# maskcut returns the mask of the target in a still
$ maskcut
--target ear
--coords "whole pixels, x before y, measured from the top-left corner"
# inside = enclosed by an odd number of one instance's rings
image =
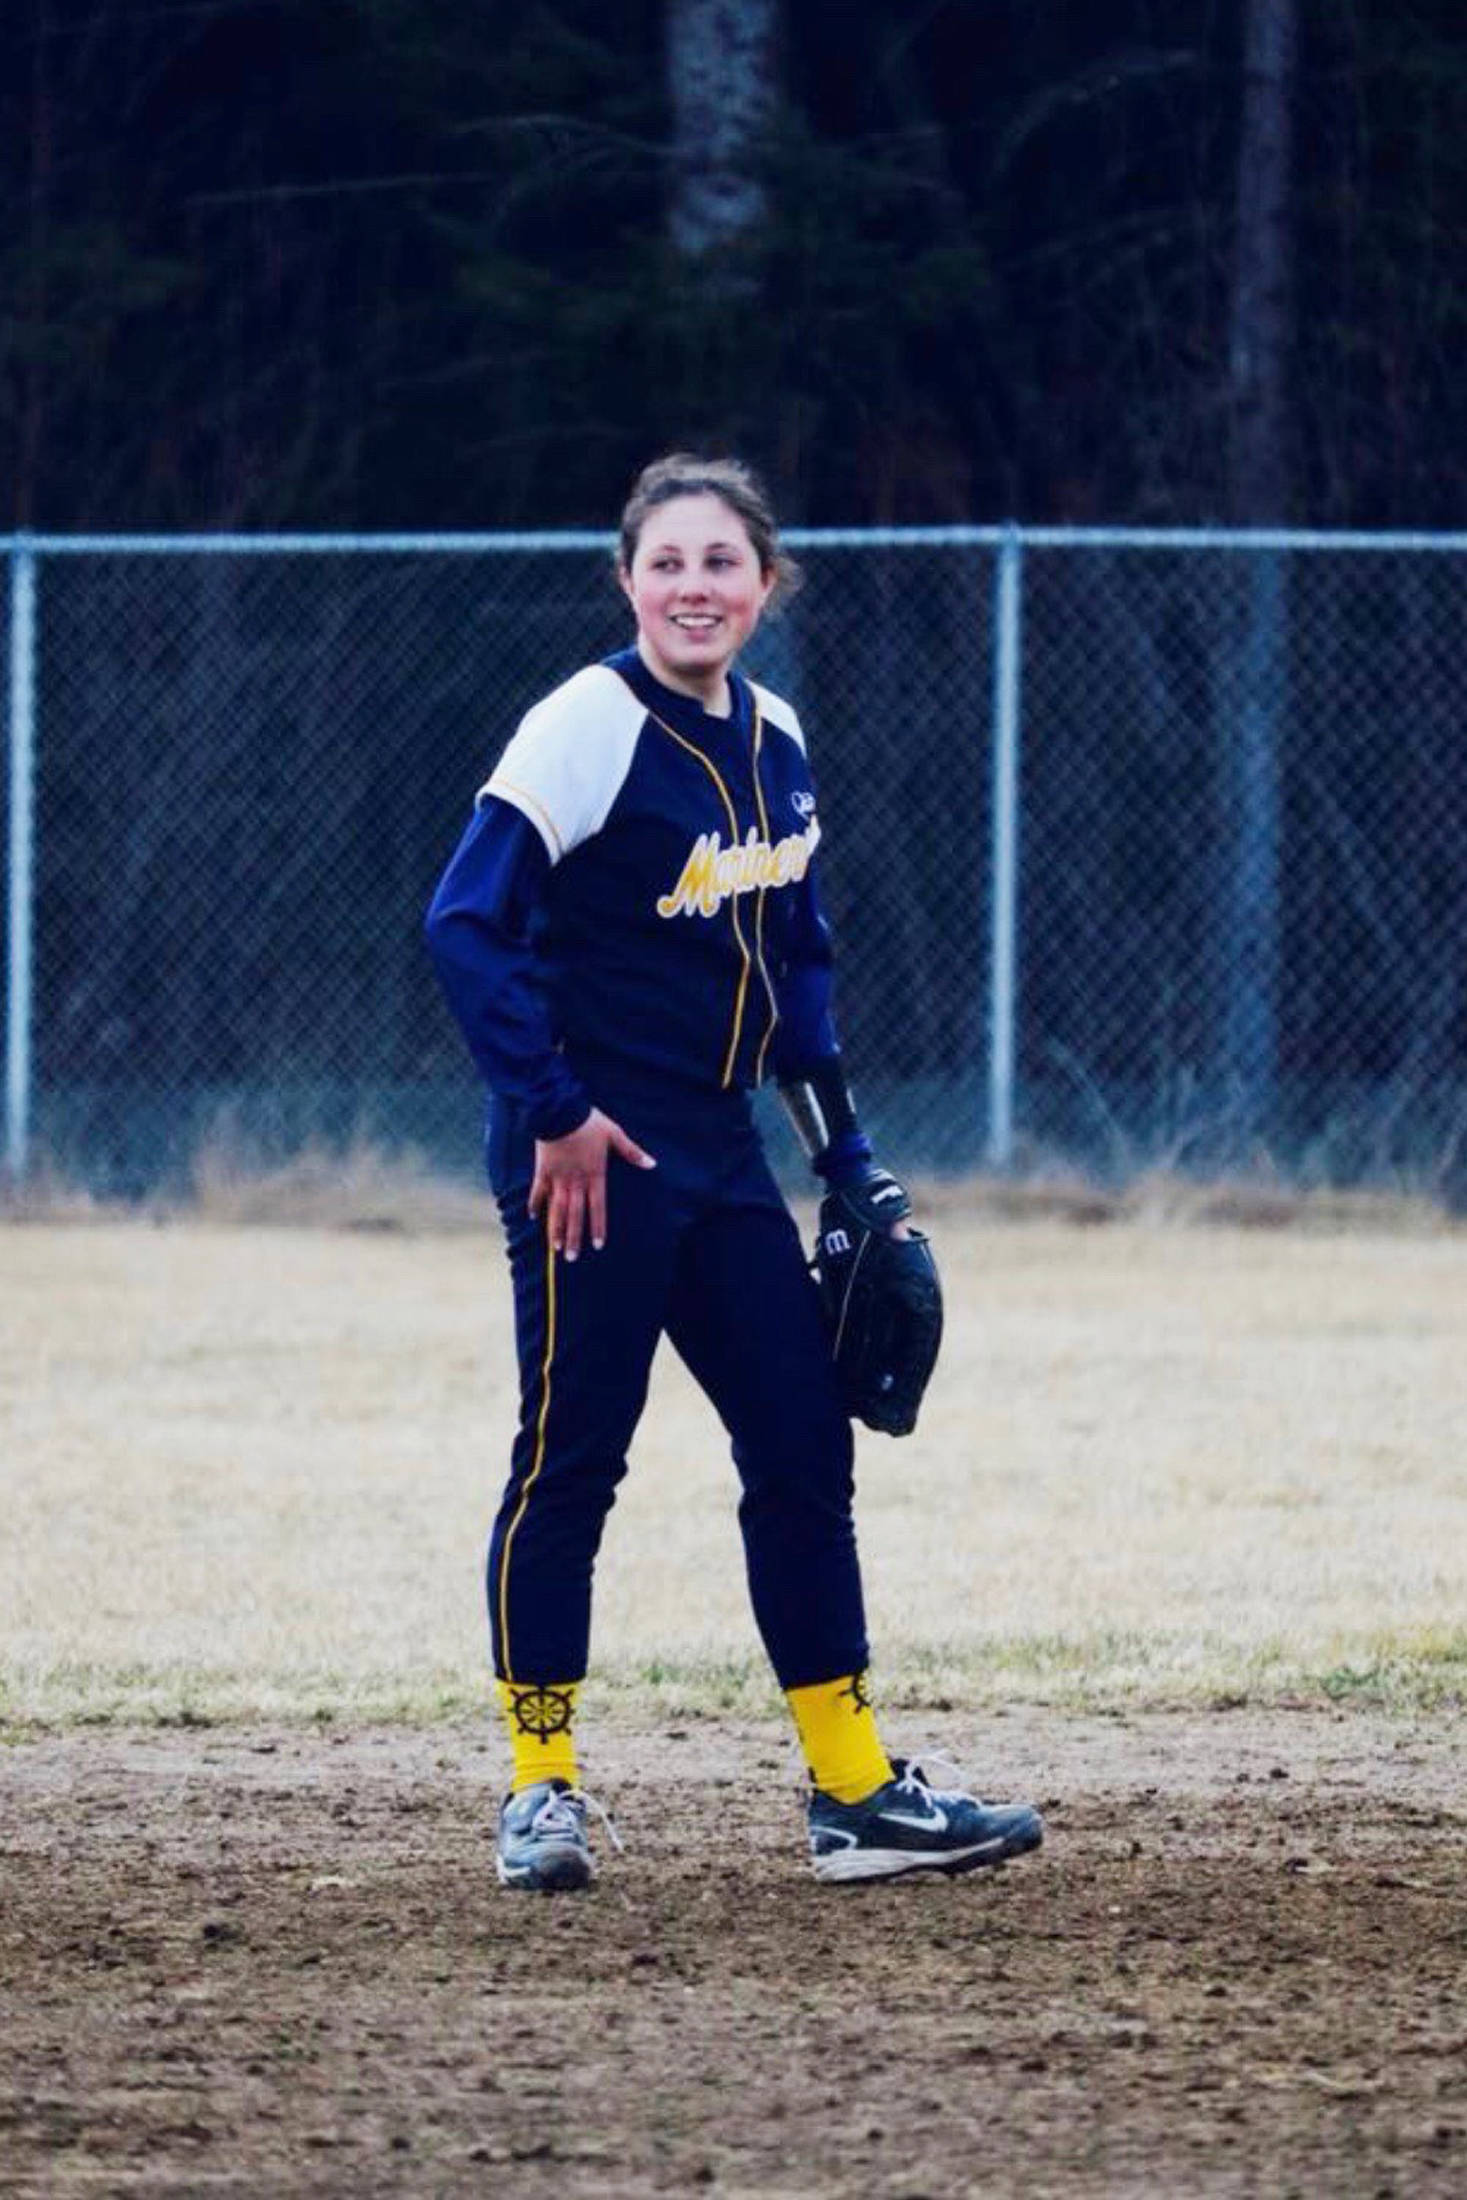
[[[632,580],[629,570],[623,560],[618,558],[616,562],[616,576],[619,584],[629,601],[634,601]]]

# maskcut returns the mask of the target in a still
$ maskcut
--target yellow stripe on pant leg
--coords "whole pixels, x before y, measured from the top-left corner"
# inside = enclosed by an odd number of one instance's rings
[[[508,1612],[508,1587],[511,1550],[514,1538],[526,1511],[533,1486],[543,1466],[546,1447],[546,1434],[551,1388],[551,1371],[556,1331],[555,1252],[546,1235],[546,1339],[541,1371],[541,1395],[533,1457],[513,1519],[506,1533],[501,1554],[499,1588],[499,1628],[500,1652],[506,1682],[514,1679],[509,1639]]]

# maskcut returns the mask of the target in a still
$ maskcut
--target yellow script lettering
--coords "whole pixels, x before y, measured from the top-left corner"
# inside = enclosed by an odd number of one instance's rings
[[[814,818],[806,829],[771,845],[751,827],[745,842],[724,849],[719,832],[702,833],[694,843],[673,890],[657,898],[657,915],[669,919],[681,915],[713,916],[726,898],[796,882],[804,877],[820,834]]]

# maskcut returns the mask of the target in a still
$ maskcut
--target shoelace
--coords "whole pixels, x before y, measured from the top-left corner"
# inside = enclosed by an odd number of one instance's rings
[[[970,1792],[964,1784],[965,1775],[959,1762],[946,1751],[934,1750],[926,1752],[923,1760],[897,1755],[893,1760],[894,1770],[899,1767],[896,1785],[914,1795],[931,1797],[939,1802],[972,1800]],[[791,1768],[791,1781],[802,1801],[810,1795],[811,1777],[797,1739],[792,1739],[787,1746],[787,1755]],[[953,1777],[956,1784],[951,1789],[940,1789],[927,1777],[926,1764],[939,1768]]]
[[[903,1760],[899,1785],[915,1793],[924,1794],[939,1801],[970,1800],[967,1789],[962,1785],[964,1776],[959,1762],[943,1751],[928,1752],[927,1762],[943,1769],[959,1783],[951,1789],[941,1789],[929,1778],[924,1764],[912,1759]]]
[[[538,1834],[560,1833],[578,1835],[581,1831],[580,1819],[575,1808],[576,1804],[595,1813],[605,1830],[614,1850],[619,1854],[624,1852],[624,1845],[620,1839],[609,1811],[597,1798],[584,1789],[577,1788],[551,1793],[539,1807],[532,1823],[533,1831]]]

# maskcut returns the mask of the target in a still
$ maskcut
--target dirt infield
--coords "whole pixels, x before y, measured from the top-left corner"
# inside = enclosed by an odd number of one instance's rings
[[[276,1221],[31,1223],[4,1233],[0,1300],[0,2194],[484,2195],[527,2200],[691,2192],[794,2196],[1425,2196],[1467,2193],[1467,1501],[1460,1467],[1467,1263],[1461,1231],[1324,1217],[1299,1228],[999,1218],[952,1202],[935,1214],[951,1296],[950,1338],[912,1445],[859,1444],[859,1507],[883,1734],[907,1752],[945,1745],[989,1792],[1039,1800],[1050,1825],[1042,1855],[968,1881],[830,1891],[808,1877],[791,1747],[747,1615],[725,1442],[679,1367],[663,1364],[598,1573],[597,1661],[585,1702],[586,1772],[627,1842],[591,1894],[550,1901],[499,1892],[488,1852],[503,1746],[484,1718],[482,1552],[516,1401],[501,1257],[491,1232],[387,1215],[310,1231]]]
[[[0,1759],[0,2191],[13,2192],[624,2195],[698,2190],[733,2195],[1460,2195],[1467,2187],[1467,1887],[1461,1714],[1393,1721],[1362,1709],[1084,1717],[1014,1707],[985,1717],[981,1748],[999,1786],[1044,1802],[1050,1837],[1040,1857],[969,1880],[830,1891],[808,1879],[783,1728],[710,1722],[596,1734],[590,1770],[627,1843],[590,1894],[549,1900],[500,1893],[487,1866],[495,1756],[477,1723],[333,1733],[293,1727],[85,1733],[16,1742]],[[972,1721],[924,1719],[922,1736],[975,1756]]]

